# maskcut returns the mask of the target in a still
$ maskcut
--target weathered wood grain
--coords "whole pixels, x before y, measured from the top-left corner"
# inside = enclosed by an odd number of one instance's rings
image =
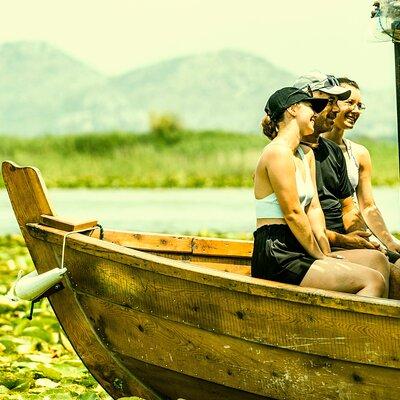
[[[86,295],[78,295],[79,301],[108,348],[117,353],[177,372],[255,394],[273,397],[277,399],[296,400],[303,397],[311,400],[330,399],[355,399],[359,400],[380,399],[397,399],[400,388],[400,371],[396,369],[356,364],[264,345],[207,331],[123,307]]]
[[[201,388],[206,399],[239,399],[258,400],[267,396],[279,399],[396,399],[400,386],[400,325],[400,302],[304,288],[247,277],[252,244],[248,242],[169,235],[106,232],[107,241],[74,233],[67,239],[66,264],[68,271],[64,290],[50,297],[50,301],[67,334],[81,358],[104,388],[114,397],[137,395],[150,400],[172,398],[183,390],[187,400],[201,399]],[[3,166],[3,174],[18,221],[38,271],[42,272],[59,265],[63,237],[68,227],[60,223],[48,201],[45,187],[37,170],[30,168],[22,168],[6,162]],[[40,214],[50,215],[48,219],[57,223],[53,228],[40,225]],[[146,372],[153,371],[158,377],[156,384]],[[398,279],[397,271],[392,271],[392,278]],[[161,257],[150,253],[162,254],[171,258]],[[395,293],[393,283],[390,292]]]
[[[250,258],[252,253],[252,249],[253,245],[251,241],[233,240],[214,238],[205,238],[181,235],[174,235],[154,233],[119,231],[106,229],[104,232],[104,240],[130,248],[140,250],[148,250],[164,252],[176,252],[198,254],[205,255]],[[94,232],[92,237],[98,237],[98,233]]]
[[[131,357],[118,354],[115,356],[139,377],[145,379],[151,376],[153,387],[158,391],[166,394],[169,398],[174,399],[182,398],[189,400],[269,400],[274,400],[271,398],[242,391],[212,382],[197,378],[154,365],[140,361]]]
[[[247,276],[251,275],[250,263],[250,259],[241,258],[233,257],[221,257],[197,255],[190,254],[174,253],[161,253],[151,251],[150,253],[156,255],[161,255],[164,257],[182,261],[190,263],[207,268],[229,272]]]
[[[245,293],[310,305],[353,311],[366,314],[389,316],[400,318],[400,302],[379,298],[372,298],[319,289],[307,288],[276,282],[269,281],[211,269],[206,270],[202,267],[196,265],[170,259],[123,247],[115,244],[79,234],[72,234],[68,238],[67,243],[68,247],[106,260],[115,261],[122,264],[133,265],[137,268],[158,273],[162,275],[179,277],[181,279],[216,287],[225,288],[236,292]],[[63,231],[35,224],[28,224],[28,228],[31,235],[41,240],[60,245],[62,244]]]
[[[400,319],[357,313],[312,305],[302,304],[227,290],[204,285],[140,269],[135,269],[133,264],[127,265],[108,261],[80,252],[69,250],[66,254],[69,278],[74,285],[76,292],[85,293],[150,314],[219,333],[301,352],[323,355],[338,359],[350,360],[355,362],[400,368]]]
[[[114,358],[98,338],[82,311],[70,287],[67,278],[64,282],[66,289],[49,297],[49,299],[54,311],[70,341],[81,359],[96,379],[112,397],[117,398],[124,396],[135,395],[151,400],[164,400],[162,397],[139,381]],[[37,271],[41,273],[51,269],[59,265],[59,259],[50,244],[38,240],[30,235],[25,225],[29,222],[39,222],[42,214],[54,215],[53,209],[48,201],[46,188],[38,171],[30,167],[20,167],[10,162],[3,162],[2,169],[4,181],[20,228]]]
[[[88,220],[77,220],[72,218],[58,217],[50,215],[40,215],[40,223],[47,226],[62,230],[68,232],[79,230],[87,229],[96,227],[97,221],[92,219]]]
[[[104,229],[104,240],[127,247],[140,250],[165,252],[164,251],[172,252],[187,253],[192,253],[192,237],[181,235],[175,235],[139,232],[130,232]],[[93,232],[92,237],[99,237],[98,232]]]

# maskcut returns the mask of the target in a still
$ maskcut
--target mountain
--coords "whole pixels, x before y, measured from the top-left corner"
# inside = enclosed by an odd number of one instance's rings
[[[229,50],[177,58],[140,68],[115,77],[107,77],[46,43],[40,42],[14,42],[0,46],[0,132],[27,135],[50,133],[90,132],[114,130],[144,131],[148,129],[149,112],[174,113],[183,121],[184,126],[194,129],[222,129],[230,131],[257,132],[266,99],[277,88],[290,84],[296,79],[294,75],[260,57],[237,51]],[[395,110],[394,93],[388,89],[380,92],[364,92],[368,110],[357,125],[357,131],[369,135],[394,137],[395,127]]]
[[[0,121],[2,132],[29,134],[35,133],[52,132],[59,121],[66,117],[65,99],[73,95],[84,92],[89,88],[100,84],[107,79],[97,72],[49,45],[41,42],[18,42],[5,44],[0,47]]]

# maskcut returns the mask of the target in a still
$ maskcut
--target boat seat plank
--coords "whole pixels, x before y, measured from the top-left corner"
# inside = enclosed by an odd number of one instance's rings
[[[97,224],[97,220],[88,219],[84,220],[78,220],[70,218],[61,217],[48,215],[41,215],[40,222],[42,224],[50,227],[68,232],[93,228],[94,229]]]
[[[205,255],[222,256],[230,256],[247,257],[251,257],[253,248],[253,242],[249,241],[233,240],[227,240],[215,238],[201,238],[195,237],[193,240],[193,254]]]
[[[253,245],[251,241],[245,241],[228,239],[210,238],[205,238],[190,236],[140,232],[131,232],[104,229],[104,239],[113,243],[137,250],[167,252],[181,253],[216,256],[223,256],[249,258],[251,257]],[[98,237],[98,232],[93,232],[92,237]]]
[[[158,234],[139,232],[129,232],[108,230],[104,229],[104,240],[126,247],[146,251],[155,251],[162,252],[166,251],[174,253],[192,253],[192,238],[189,236],[180,235]],[[98,237],[98,233],[94,233],[92,237]]]

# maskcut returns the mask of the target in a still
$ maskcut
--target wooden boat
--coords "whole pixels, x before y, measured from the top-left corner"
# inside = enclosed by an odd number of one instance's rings
[[[101,240],[94,222],[77,222],[56,216],[47,195],[45,186],[37,169],[3,162],[3,176],[17,220],[37,270],[41,273],[60,265],[63,241],[67,232],[86,228],[85,233],[70,233],[66,239],[65,262],[68,271],[63,280],[65,288],[49,296],[50,303],[65,332],[84,364],[109,394],[115,398],[136,395],[148,400],[165,399],[207,400],[316,399],[400,399],[400,301],[379,299],[305,288],[252,278],[248,275],[252,242],[105,230]],[[391,296],[398,299],[399,273],[393,270]]]

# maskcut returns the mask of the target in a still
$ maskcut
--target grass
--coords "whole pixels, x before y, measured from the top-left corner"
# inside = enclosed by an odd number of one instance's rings
[[[259,156],[267,141],[262,135],[247,135],[215,131],[193,132],[183,130],[170,136],[151,134],[136,134],[124,132],[57,136],[44,136],[25,139],[3,136],[0,152],[1,158],[12,160],[21,165],[34,165],[41,170],[49,187],[75,188],[79,187],[102,188],[110,188],[195,187],[252,187],[252,174]],[[360,143],[364,144],[370,150],[374,166],[373,185],[399,185],[396,142],[374,141],[370,139],[359,139]],[[5,185],[1,180],[0,185]]]

